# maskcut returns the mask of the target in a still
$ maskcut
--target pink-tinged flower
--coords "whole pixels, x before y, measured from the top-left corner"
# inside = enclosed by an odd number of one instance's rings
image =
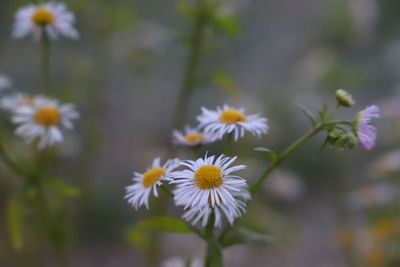
[[[373,118],[379,118],[380,116],[378,106],[372,105],[359,112],[356,117],[355,122],[355,131],[359,140],[365,149],[369,150],[374,148],[377,135],[377,128],[369,124]]]

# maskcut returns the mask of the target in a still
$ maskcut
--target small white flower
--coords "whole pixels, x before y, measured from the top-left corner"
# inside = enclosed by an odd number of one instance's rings
[[[202,260],[200,259],[193,259],[195,260],[186,259],[179,257],[172,257],[162,262],[161,267],[200,267],[204,266]]]
[[[16,134],[24,138],[29,143],[39,137],[39,142],[38,147],[41,149],[62,142],[63,136],[60,128],[63,127],[67,129],[73,128],[71,120],[76,119],[80,116],[79,115],[73,104],[59,104],[57,100],[50,99],[45,97],[38,96],[33,99],[33,103],[29,105],[22,105],[14,110],[14,115],[12,119],[13,122],[20,125],[16,130]]]
[[[374,184],[365,186],[359,189],[352,192],[348,195],[348,203],[350,208],[357,210],[359,210],[371,207],[382,206],[387,204],[391,202],[396,196],[396,192],[394,188],[388,184],[381,183],[383,184]]]
[[[0,91],[5,90],[3,89],[10,88],[12,86],[12,82],[7,76],[0,74]]]
[[[75,39],[79,38],[79,34],[73,26],[75,22],[75,17],[73,13],[69,11],[64,3],[58,2],[48,2],[40,4],[30,4],[19,9],[15,16],[15,21],[13,27],[13,38],[21,38],[26,36],[32,34],[35,40],[39,40],[44,31],[50,39],[55,40],[61,35],[68,38]]]
[[[268,131],[267,119],[260,116],[256,114],[250,115],[245,115],[243,108],[237,109],[233,108],[227,105],[222,106],[224,107],[217,107],[217,110],[210,110],[203,107],[202,110],[202,114],[197,117],[199,123],[199,127],[204,129],[205,132],[210,132],[216,134],[218,138],[222,138],[226,134],[232,133],[234,137],[235,141],[244,136],[245,131],[249,131],[254,135],[260,136],[262,134],[266,134]]]
[[[149,197],[152,191],[157,198],[158,194],[157,188],[162,185],[162,181],[168,181],[171,179],[170,174],[174,170],[180,165],[180,161],[177,159],[167,160],[164,165],[160,165],[160,157],[153,160],[152,167],[148,169],[145,173],[134,172],[134,176],[133,178],[134,184],[126,187],[126,194],[125,198],[129,203],[133,205],[135,209],[139,209],[140,206],[145,205],[148,210],[149,207]]]
[[[214,210],[216,217],[215,226],[221,226],[222,215],[225,215],[230,223],[233,223],[234,219],[238,217],[243,213],[245,205],[244,201],[250,198],[247,187],[246,180],[232,173],[246,168],[245,165],[230,166],[238,157],[226,157],[222,155],[217,158],[214,156],[206,156],[195,161],[188,160],[181,163],[188,168],[182,171],[175,171],[170,176],[175,179],[170,182],[177,185],[174,191],[174,197],[176,205],[183,206],[187,211],[183,217],[194,224],[201,220],[203,225],[205,225],[212,210]]]
[[[224,216],[225,216],[229,223],[233,224],[235,219],[239,217],[244,213],[246,208],[246,203],[244,198],[243,200],[243,195],[237,195],[233,193],[236,201],[228,204],[222,203],[213,207],[208,205],[201,207],[194,206],[196,207],[187,208],[185,212],[182,217],[187,221],[188,221],[195,225],[200,221],[202,226],[207,225],[209,217],[214,210],[215,221],[214,226],[219,228],[222,224],[222,220]],[[246,196],[246,200],[250,199],[250,195],[248,193]]]
[[[214,142],[216,138],[214,134],[208,133],[204,133],[195,128],[189,127],[191,126],[186,126],[183,133],[177,130],[174,130],[172,135],[174,144],[190,146],[194,146],[198,145],[207,144]]]
[[[15,111],[22,106],[26,105],[31,106],[34,102],[35,97],[24,93],[18,92],[10,95],[6,95],[0,99],[0,108],[4,110],[9,112],[13,112]]]

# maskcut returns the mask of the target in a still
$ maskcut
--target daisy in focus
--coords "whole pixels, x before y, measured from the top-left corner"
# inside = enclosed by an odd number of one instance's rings
[[[26,36],[32,34],[35,40],[39,40],[45,33],[51,40],[56,40],[60,35],[72,39],[77,39],[80,35],[73,26],[75,22],[75,17],[73,13],[69,11],[64,3],[56,2],[45,2],[47,3],[35,4],[30,4],[23,7],[18,10],[15,16],[15,21],[13,27],[13,38],[21,38]]]
[[[174,144],[188,146],[194,146],[212,143],[216,139],[214,134],[202,132],[195,128],[188,126],[186,126],[183,132],[177,131],[179,130],[174,130],[172,135],[173,141]]]
[[[39,141],[38,146],[41,149],[59,143],[63,141],[63,135],[60,128],[62,127],[68,129],[73,129],[72,120],[79,118],[79,114],[76,110],[74,104],[61,104],[56,100],[40,96],[33,98],[31,105],[22,105],[15,109],[12,120],[15,124],[19,124],[15,132],[29,143],[36,139]]]
[[[184,218],[194,224],[201,220],[203,225],[205,225],[213,209],[216,215],[215,226],[220,226],[223,215],[227,218],[230,223],[233,223],[234,219],[240,216],[244,210],[245,205],[244,201],[250,198],[247,187],[247,183],[245,179],[232,173],[246,168],[245,165],[230,166],[238,157],[227,157],[222,155],[217,158],[214,156],[206,156],[195,161],[190,160],[182,162],[183,166],[188,168],[181,171],[176,171],[171,174],[173,179],[170,183],[175,184],[174,197],[176,205],[183,206],[188,211],[184,214]]]
[[[210,110],[203,107],[202,112],[197,118],[199,122],[199,127],[204,129],[204,131],[216,134],[218,138],[222,138],[226,134],[233,134],[235,141],[244,136],[245,131],[248,131],[257,136],[261,136],[261,134],[266,134],[268,131],[267,119],[259,116],[258,114],[249,115],[245,115],[243,108],[237,109],[233,108],[227,105],[222,106],[224,107],[219,107],[215,110]]]
[[[372,149],[375,145],[377,135],[376,131],[377,131],[376,127],[369,124],[373,118],[380,118],[379,108],[374,105],[366,108],[358,113],[355,120],[354,126],[355,132],[360,142],[364,148],[368,150]]]
[[[181,165],[178,159],[167,160],[162,166],[160,162],[160,158],[154,159],[150,168],[146,172],[142,173],[134,172],[134,176],[133,178],[134,184],[126,187],[126,194],[125,198],[129,203],[133,205],[136,210],[139,209],[140,206],[145,205],[148,210],[149,207],[149,197],[152,191],[155,196],[158,197],[158,193],[157,188],[162,185],[162,181],[170,181],[171,177],[171,172]]]
[[[209,217],[213,211],[215,218],[214,227],[221,227],[223,218],[225,217],[231,225],[233,224],[235,219],[239,217],[245,212],[246,206],[246,201],[250,199],[250,194],[246,194],[244,199],[243,194],[236,194],[234,191],[233,195],[236,201],[228,204],[222,203],[213,207],[211,205],[207,205],[202,207],[192,207],[187,209],[183,215],[182,218],[190,222],[194,225],[200,222],[203,227],[207,225]]]

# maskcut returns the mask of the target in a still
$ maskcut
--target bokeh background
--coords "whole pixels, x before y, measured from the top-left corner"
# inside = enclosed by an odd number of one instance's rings
[[[308,130],[311,126],[298,107],[303,105],[315,114],[324,104],[335,105],[334,93],[339,87],[349,90],[357,101],[355,107],[338,112],[339,119],[349,119],[367,105],[378,104],[383,116],[377,123],[379,130],[377,147],[368,153],[360,147],[348,153],[328,147],[320,151],[325,136],[320,135],[297,152],[274,173],[248,209],[245,222],[276,237],[273,242],[230,247],[225,253],[226,266],[320,266],[400,266],[400,234],[398,197],[400,162],[400,2],[396,0],[228,0],[220,0],[226,2],[221,14],[224,20],[221,26],[209,29],[197,85],[185,120],[193,126],[201,105],[210,108],[226,103],[245,107],[248,112],[261,114],[269,118],[270,133],[259,140],[248,135],[237,143],[234,150],[249,167],[243,174],[251,184],[262,171],[268,159],[267,155],[253,150],[256,146],[265,146],[279,151]],[[68,201],[68,253],[70,266],[159,266],[163,260],[173,257],[197,258],[203,256],[204,244],[193,235],[154,234],[135,228],[136,222],[151,215],[144,208],[137,212],[124,201],[124,189],[131,181],[131,174],[134,170],[143,171],[155,156],[167,157],[175,106],[187,57],[187,41],[192,25],[180,8],[182,1],[138,0],[65,0],[66,5],[77,15],[77,28],[82,36],[79,41],[60,40],[52,45],[52,90],[64,100],[77,103],[81,116],[76,131],[68,133],[51,172],[81,189],[81,195]],[[15,90],[37,93],[39,88],[39,46],[29,39],[13,40],[11,34],[14,11],[28,1],[0,0],[0,72],[9,76],[13,81]],[[55,265],[48,247],[27,232],[24,253],[13,251],[8,237],[4,211],[9,192],[18,188],[17,178],[1,164],[0,192],[0,266],[28,266],[38,247],[48,267]],[[9,137],[10,146],[15,145],[23,153],[24,149],[19,139]],[[179,215],[182,211],[169,203],[169,214]],[[188,153],[181,151],[181,158],[190,157]],[[208,149],[216,152],[219,146]],[[13,132],[11,127],[3,131]]]

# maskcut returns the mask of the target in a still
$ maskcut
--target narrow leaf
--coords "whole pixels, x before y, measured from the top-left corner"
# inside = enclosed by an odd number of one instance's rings
[[[171,232],[184,233],[191,233],[192,231],[190,226],[183,220],[179,218],[164,216],[155,216],[143,220],[137,223],[139,224],[136,224],[140,227],[156,230]]]
[[[233,232],[224,239],[226,240],[222,240],[222,246],[224,247],[251,242],[270,242],[275,240],[276,238],[270,235],[263,233],[257,232],[247,228],[241,227],[239,228],[238,228]]]
[[[128,243],[133,246],[139,249],[146,251],[151,247],[151,236],[149,231],[144,231],[140,228],[136,226],[132,227],[130,227],[125,231],[124,235]]]
[[[307,118],[311,121],[312,125],[315,125],[317,120],[316,119],[312,113],[307,109],[304,107],[299,107],[300,109],[303,113],[304,114],[305,114]]]
[[[56,178],[52,178],[48,180],[50,185],[55,189],[64,195],[68,197],[78,197],[80,194],[80,190],[77,188],[73,186],[67,184],[63,181],[60,179]]]
[[[21,206],[17,198],[12,197],[8,202],[6,215],[7,213],[7,218],[8,230],[13,248],[16,250],[20,250],[22,248],[23,244],[23,218],[22,213]]]
[[[229,74],[222,70],[216,70],[213,74],[212,79],[213,83],[220,87],[224,90],[231,95],[236,95],[240,94],[240,89],[236,84],[234,80]]]
[[[263,147],[258,147],[254,148],[255,151],[264,152],[268,152],[271,157],[273,161],[279,160],[278,159],[279,155],[274,151],[270,149]]]

